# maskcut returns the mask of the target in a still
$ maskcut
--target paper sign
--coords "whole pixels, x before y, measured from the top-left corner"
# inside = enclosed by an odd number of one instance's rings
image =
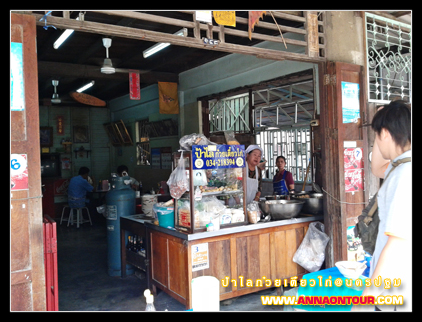
[[[192,263],[192,271],[196,271],[209,268],[209,258],[208,247],[208,243],[204,243],[202,244],[198,244],[194,245],[191,247]]]
[[[24,87],[23,66],[23,60],[22,43],[11,42],[10,51],[10,99],[11,111],[23,111],[25,108]]]
[[[345,187],[345,192],[353,192],[364,189],[363,180],[364,173],[363,152],[362,148],[345,148],[344,151],[344,165]]]
[[[342,98],[342,105],[343,123],[357,123],[358,119],[360,116],[359,90],[359,84],[346,82],[341,82]]]
[[[197,21],[199,21],[207,23],[212,23],[212,18],[211,11],[199,10],[201,11],[195,11],[195,17]]]
[[[27,158],[27,154],[11,154],[11,190],[28,190],[28,177]]]

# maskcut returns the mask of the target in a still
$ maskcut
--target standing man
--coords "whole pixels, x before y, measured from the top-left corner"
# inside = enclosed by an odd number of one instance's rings
[[[412,310],[412,206],[412,182],[411,147],[411,111],[404,101],[394,101],[377,111],[372,122],[372,127],[376,135],[372,153],[371,169],[374,175],[385,180],[377,193],[378,211],[380,222],[374,252],[370,266],[370,277],[373,286],[365,288],[361,296],[403,296],[403,305],[379,305],[375,306],[375,311],[407,311]],[[352,310],[363,310],[366,306],[354,306]],[[374,281],[382,279],[382,285],[378,287]],[[393,286],[395,280],[397,285],[400,280],[400,285]],[[391,284],[388,288],[388,279]]]

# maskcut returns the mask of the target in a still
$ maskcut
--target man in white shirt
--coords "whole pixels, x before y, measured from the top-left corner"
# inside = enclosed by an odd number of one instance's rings
[[[402,101],[395,101],[378,110],[373,119],[372,126],[376,134],[372,155],[371,169],[374,175],[385,180],[377,194],[378,212],[380,220],[378,233],[373,256],[371,263],[370,276],[373,285],[365,289],[361,296],[403,296],[403,305],[380,305],[375,297],[375,311],[412,311],[412,256],[412,169],[411,162],[403,163],[397,162],[411,157],[411,116],[410,107]],[[374,307],[354,306],[353,310],[372,309]],[[382,281],[380,287],[374,282]],[[398,285],[399,280],[401,286],[394,286],[394,282]]]

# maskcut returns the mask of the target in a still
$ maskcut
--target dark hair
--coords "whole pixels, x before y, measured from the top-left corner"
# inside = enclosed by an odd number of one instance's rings
[[[276,159],[276,164],[279,158],[283,158],[284,160],[284,162],[286,162],[286,158],[283,156],[278,156]]]
[[[128,167],[124,165],[120,165],[117,169],[117,173],[120,174],[124,171],[128,172]]]
[[[380,135],[382,129],[388,130],[392,137],[395,143],[403,149],[407,144],[411,142],[411,113],[410,108],[405,102],[401,100],[391,102],[375,114],[371,125],[373,130],[379,135]]]
[[[85,167],[81,167],[79,170],[78,174],[81,175],[88,174],[90,172],[89,168]]]

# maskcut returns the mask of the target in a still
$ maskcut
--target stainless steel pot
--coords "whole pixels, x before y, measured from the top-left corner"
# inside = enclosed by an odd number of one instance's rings
[[[294,200],[300,200],[305,201],[305,202],[302,209],[302,213],[307,214],[311,214],[315,215],[324,213],[323,212],[323,193],[318,193],[310,192],[305,194],[301,194],[300,198],[298,194],[293,195],[292,198]],[[309,198],[304,196],[308,195],[310,197]]]
[[[266,215],[270,213],[272,220],[290,219],[298,216],[305,202],[300,200],[272,200],[268,201],[260,201],[260,205],[261,209]]]
[[[287,195],[268,195],[270,196],[265,196],[265,199],[268,200],[282,200],[286,199],[289,200],[289,196]]]

